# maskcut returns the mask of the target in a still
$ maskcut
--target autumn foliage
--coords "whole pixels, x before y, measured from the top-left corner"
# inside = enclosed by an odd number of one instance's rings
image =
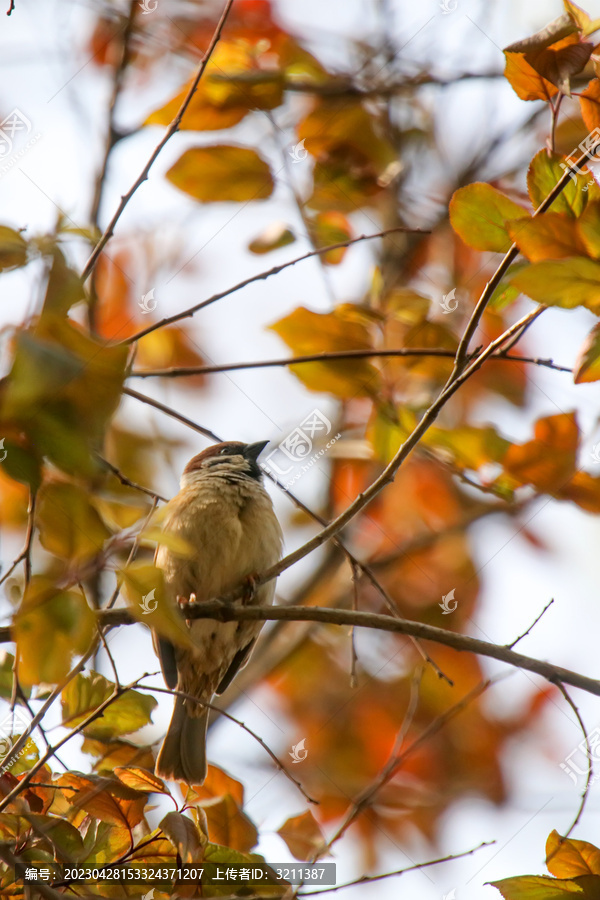
[[[368,46],[361,66],[333,69],[302,39],[284,28],[268,0],[236,0],[192,95],[197,66],[212,42],[218,17],[200,6],[161,19],[166,38],[154,41],[155,16],[109,14],[97,17],[87,46],[98,73],[111,80],[125,72],[159,85],[162,67],[185,61],[187,72],[175,94],[113,138],[108,153],[139,131],[161,138],[183,106],[177,155],[161,178],[180,204],[229,204],[232,214],[247,204],[274,204],[300,161],[306,181],[294,189],[296,225],[278,221],[237,247],[275,267],[255,279],[276,279],[281,265],[299,273],[308,253],[327,276],[369,246],[370,260],[356,295],[315,310],[308,295],[270,322],[268,330],[295,379],[308,391],[328,396],[341,438],[323,459],[329,477],[316,508],[288,511],[284,527],[316,530],[354,505],[351,520],[312,560],[312,573],[290,593],[292,604],[383,613],[468,636],[481,610],[481,579],[472,544],[472,528],[493,515],[516,521],[535,548],[526,513],[539,498],[553,498],[592,514],[600,514],[600,478],[581,468],[582,430],[574,409],[537,416],[528,399],[528,326],[549,307],[600,314],[600,188],[587,163],[600,142],[600,64],[594,41],[600,24],[568,0],[563,15],[538,33],[505,49],[505,77],[520,100],[545,104],[547,140],[517,172],[490,180],[456,178],[427,221],[415,221],[404,198],[433,134],[394,114],[395,90],[416,104],[422,84],[406,73],[395,86],[375,71]],[[43,290],[19,325],[9,330],[0,402],[0,526],[24,551],[1,570],[7,649],[0,667],[0,696],[18,712],[0,770],[0,893],[24,898],[13,863],[92,865],[256,862],[260,827],[245,810],[244,787],[234,772],[213,764],[204,786],[169,785],[153,774],[157,743],[149,740],[157,696],[146,685],[147,660],[128,686],[94,668],[106,649],[101,610],[124,609],[145,628],[142,604],[151,591],[157,605],[151,625],[175,643],[190,641],[183,620],[166,602],[152,555],[160,540],[160,468],[184,450],[165,419],[160,430],[139,429],[124,412],[126,402],[147,413],[139,382],[167,386],[162,413],[193,397],[191,447],[211,434],[202,409],[219,375],[205,372],[212,349],[202,333],[202,309],[245,287],[223,266],[221,294],[210,296],[183,250],[118,223],[88,277],[82,277],[81,245],[89,257],[108,221],[98,217],[79,230],[61,214],[52,233],[32,234],[7,224],[0,226],[0,272],[41,271]],[[418,837],[435,849],[446,813],[473,795],[501,806],[509,795],[502,760],[512,741],[527,737],[550,701],[564,702],[559,685],[533,682],[525,707],[498,717],[488,702],[487,668],[480,655],[371,629],[353,635],[336,625],[280,621],[265,629],[252,662],[221,700],[234,717],[236,700],[260,686],[291,728],[289,747],[309,735],[310,752],[299,767],[288,763],[288,745],[264,760],[274,774],[285,767],[302,785],[292,804],[282,793],[279,835],[287,852],[302,862],[324,858],[347,833],[359,841],[363,869],[379,872],[383,832],[401,847]],[[549,875],[515,876],[494,883],[507,900],[600,896],[600,849],[553,831],[546,847]],[[173,274],[190,265],[197,305],[164,318],[148,292],[160,269]],[[568,375],[577,385],[600,381],[600,325],[594,325]],[[145,896],[148,886],[54,884],[54,891],[74,896]],[[486,413],[501,403],[520,414],[529,434],[518,441]],[[85,757],[85,771],[61,771],[54,756],[71,739]],[[269,124],[281,147],[277,166],[261,144],[260,130]],[[26,724],[41,710],[40,724],[62,725],[49,744]],[[177,897],[223,896],[223,890],[179,886]],[[388,465],[391,476],[366,506],[360,500]],[[444,296],[426,286],[436,265]],[[260,889],[267,896],[287,896],[285,884]],[[569,103],[570,128],[561,132],[563,103]],[[156,900],[173,894],[164,882],[156,887]],[[460,601],[447,608],[451,587]],[[269,370],[277,380],[281,360]]]

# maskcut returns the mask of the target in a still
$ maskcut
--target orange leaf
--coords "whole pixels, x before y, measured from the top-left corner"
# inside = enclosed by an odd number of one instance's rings
[[[585,90],[580,93],[580,99],[581,113],[585,124],[589,130],[591,132],[600,126],[600,79],[594,78],[588,85]]]
[[[600,875],[600,849],[592,844],[584,841],[572,839],[563,839],[554,829],[548,837],[546,845],[547,866],[550,873],[558,878],[573,878],[585,875]]]
[[[504,74],[507,79],[519,97],[523,100],[542,100],[547,101],[558,92],[558,88],[548,80],[542,77],[526,59],[524,53],[510,52],[505,51],[506,63]]]
[[[325,843],[325,839],[317,822],[310,810],[306,810],[303,814],[288,818],[277,831],[284,841],[290,851],[296,859],[307,861],[315,858],[315,854]]]
[[[534,439],[522,445],[512,445],[508,450],[504,459],[504,466],[507,472],[522,484],[532,484],[541,491],[552,493],[562,488],[574,472],[578,443],[579,431],[574,413],[550,416],[540,419],[535,424]]]
[[[532,262],[536,262],[548,259],[555,259],[587,254],[586,248],[577,228],[578,221],[559,213],[548,212],[534,218],[529,217],[515,220],[507,224],[508,231],[513,242],[517,244],[520,251]]]

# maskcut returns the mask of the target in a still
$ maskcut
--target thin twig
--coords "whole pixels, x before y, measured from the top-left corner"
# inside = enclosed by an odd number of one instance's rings
[[[341,884],[308,892],[299,892],[298,897],[310,897],[338,891],[344,889],[368,883],[376,882],[393,877],[398,877],[408,872],[419,870],[450,861],[463,858],[471,855],[483,848],[494,845],[497,841],[491,841],[487,842],[483,842],[470,850],[454,854],[428,861],[424,863],[416,864],[400,869],[376,875],[364,875],[354,881]]]
[[[147,180],[151,168],[164,147],[173,135],[178,131],[182,118],[188,107],[194,95],[211,56],[221,36],[222,31],[234,0],[226,0],[222,13],[209,45],[198,66],[190,87],[180,108],[146,163],[137,179],[126,193],[122,196],[119,204],[105,231],[94,248],[83,270],[81,277],[84,282],[92,271],[101,253],[113,234],[116,225],[127,205],[139,187]]]
[[[515,645],[519,642],[530,633],[538,622],[539,622],[546,612],[554,602],[554,599],[552,598],[538,615],[532,623],[527,630],[517,637],[512,643],[505,645],[508,649],[513,649]]]
[[[245,279],[232,287],[213,295],[205,300],[181,312],[162,319],[121,342],[127,345],[135,342],[146,335],[165,326],[192,316],[201,309],[234,293],[252,283],[266,279],[305,260],[345,247],[367,240],[383,237],[396,232],[429,234],[429,231],[401,226],[370,234],[364,234],[357,237],[308,252],[303,255]]]
[[[168,502],[167,498],[127,478],[115,465],[111,463],[105,458],[99,454],[95,454],[98,459],[122,484],[144,493],[155,500],[163,502]]]
[[[469,344],[477,328],[487,306],[506,271],[517,256],[519,252],[517,244],[513,243],[492,277],[485,287],[468,322],[457,349],[454,368],[449,380],[450,384],[464,369],[466,364]],[[547,210],[562,192],[568,183],[573,171],[578,171],[579,167],[587,161],[592,153],[593,149],[583,153],[579,159],[567,168],[557,183],[533,214],[534,218]]]
[[[133,369],[129,377],[145,378],[152,377],[179,377],[221,373],[245,369],[255,369],[290,366],[316,362],[324,362],[349,359],[378,358],[425,357],[455,358],[454,351],[438,348],[398,348],[394,349],[377,350],[373,349],[324,352],[294,357],[287,357],[262,361],[254,361],[204,366],[183,366],[158,369]],[[537,365],[561,372],[572,373],[573,369],[555,364],[551,359],[512,355],[503,351],[493,355],[494,359]]]
[[[35,493],[31,492],[30,497],[28,511],[28,521],[25,541],[23,549],[10,566],[6,573],[0,579],[0,585],[6,581],[19,564],[23,560],[25,564],[25,584],[28,583],[31,577],[31,560],[30,562],[31,547],[34,531],[35,498]]]
[[[439,731],[453,718],[461,712],[473,701],[483,694],[494,681],[486,679],[470,691],[459,701],[429,724],[423,731],[402,753],[392,752],[389,760],[382,770],[374,780],[355,800],[333,835],[323,848],[319,849],[318,856],[329,850],[343,835],[350,826],[369,804],[375,795],[394,775],[407,759],[411,755]]]
[[[244,723],[220,707],[208,701],[198,701],[197,697],[179,690],[161,687],[149,686],[138,684],[140,690],[154,691],[185,699],[193,700],[200,703],[203,706],[223,716],[240,727],[255,739],[259,743],[272,759],[278,768],[298,789],[308,802],[319,805],[319,801],[309,795],[298,780],[294,778],[275,754],[269,747],[264,740]]]
[[[562,842],[568,838],[579,822],[584,810],[588,797],[593,775],[593,749],[590,743],[589,735],[581,716],[579,710],[562,683],[559,680],[556,684],[574,713],[584,736],[588,760],[588,769],[586,782],[579,807],[575,817],[572,823],[566,832],[561,838],[558,846],[554,852],[546,859],[546,863],[552,858],[559,849]]]

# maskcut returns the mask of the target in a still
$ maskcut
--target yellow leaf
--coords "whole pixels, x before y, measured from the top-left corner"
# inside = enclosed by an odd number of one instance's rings
[[[600,262],[582,257],[572,257],[567,259],[549,260],[532,264],[516,272],[510,279],[512,285],[537,302],[569,309],[579,306],[584,306],[596,314],[600,313]]]
[[[584,383],[588,383],[600,380],[600,324],[597,324],[588,335],[581,348],[574,366],[574,382],[577,384]]]
[[[584,841],[572,839],[562,839],[555,829],[549,836],[546,845],[547,866],[550,873],[559,878],[573,878],[585,875],[600,875],[600,849],[592,844]]]
[[[150,771],[137,767],[121,767],[119,766],[114,768],[114,773],[121,782],[138,791],[153,793],[169,793],[162,779],[155,775]]]
[[[77,564],[90,559],[101,553],[105,542],[111,534],[93,505],[87,492],[73,484],[51,482],[43,485],[39,492],[36,508],[36,521],[42,546],[47,550],[57,556]]]
[[[529,217],[514,220],[508,223],[508,232],[513,242],[517,244],[519,249],[530,261],[535,262],[550,259],[556,259],[587,254],[586,247],[578,229],[581,220],[575,220],[561,213],[548,212],[533,218]]]
[[[127,567],[122,574],[129,609],[136,619],[156,631],[162,636],[176,644],[191,648],[193,645],[184,619],[176,605],[167,599],[164,586],[163,572],[150,564],[136,562]]]
[[[273,193],[274,182],[268,165],[254,150],[231,145],[214,145],[206,147],[198,147],[187,149],[166,174],[167,179],[178,188],[201,202],[216,202],[229,201],[240,202],[265,199]]]
[[[301,306],[289,315],[270,326],[286,343],[296,355],[304,355],[358,349],[368,350],[373,344],[370,330],[361,318],[361,309],[348,303],[337,307],[333,312],[325,314],[316,313]],[[290,367],[291,371],[308,387],[313,390],[333,393],[344,398],[359,395],[370,395],[378,390],[379,372],[367,359],[357,358],[346,361],[329,361],[309,363]]]
[[[57,589],[48,578],[34,577],[27,587],[14,621],[13,632],[16,641],[19,664],[19,678],[24,684],[31,685],[45,682],[53,684],[61,680],[71,668],[73,657],[84,653],[89,647],[96,630],[96,617],[80,593]]]

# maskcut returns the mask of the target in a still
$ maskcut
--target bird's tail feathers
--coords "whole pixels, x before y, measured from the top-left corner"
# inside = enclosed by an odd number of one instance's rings
[[[184,698],[176,697],[171,721],[156,762],[155,771],[158,776],[186,782],[191,785],[203,783],[207,773],[206,750],[206,736],[208,717],[208,708],[203,708],[199,715],[192,717],[187,713]]]

